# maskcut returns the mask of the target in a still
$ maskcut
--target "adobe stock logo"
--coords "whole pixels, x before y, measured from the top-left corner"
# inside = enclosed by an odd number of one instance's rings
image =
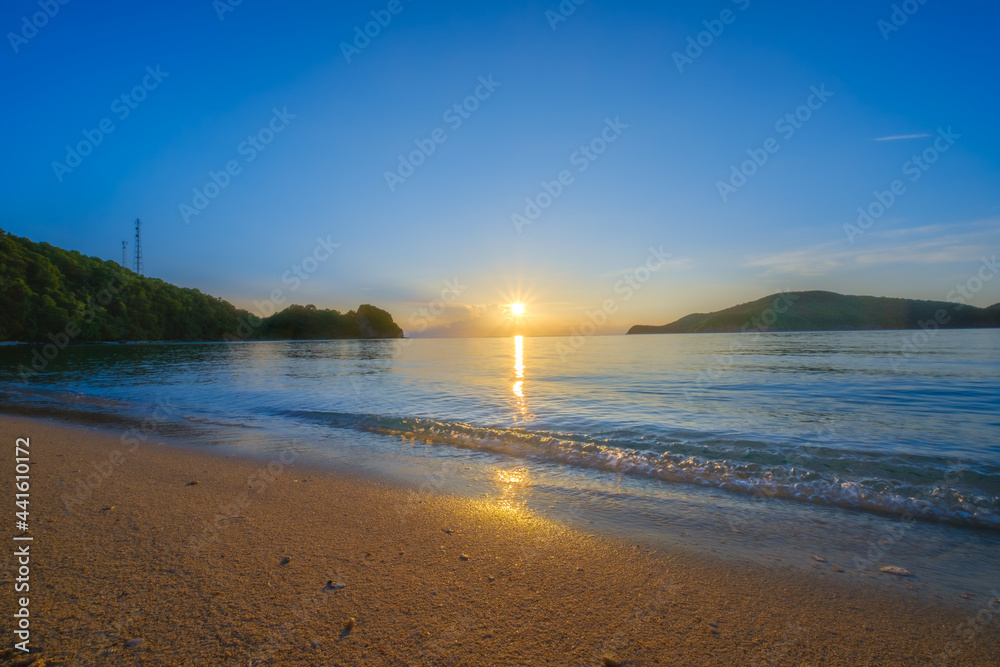
[[[567,188],[575,183],[575,177],[570,170],[564,169],[558,173],[552,181],[540,181],[541,189],[532,197],[524,197],[525,207],[511,214],[510,218],[518,234],[523,233],[523,228],[532,224],[564,193]],[[575,166],[578,173],[583,173],[605,152],[610,145],[618,140],[629,125],[620,121],[620,116],[615,116],[613,121],[609,116],[605,120],[605,124],[600,133],[571,154],[569,158],[571,165]]]
[[[733,24],[739,16],[732,10],[727,8],[720,12],[717,19],[706,20],[701,23],[706,29],[694,35],[688,35],[686,42],[686,47],[683,53],[675,51],[671,54],[679,73],[683,74],[685,66],[692,64],[697,59],[721,37],[727,26]],[[750,5],[750,0],[731,0],[732,3],[737,5],[741,11],[745,11]]]
[[[63,182],[65,175],[71,173],[83,163],[84,158],[92,154],[108,135],[115,131],[116,127],[110,116],[100,120],[95,128],[82,130],[83,139],[72,145],[66,145],[66,154],[63,162],[53,161],[51,166],[59,182]],[[120,121],[124,121],[147,98],[148,94],[158,88],[164,79],[169,76],[169,72],[162,72],[159,64],[155,68],[146,66],[146,74],[138,84],[112,101],[109,110],[116,115]]]
[[[917,13],[921,6],[926,4],[927,0],[905,0],[900,4],[893,4],[891,7],[893,11],[890,15],[888,20],[884,19],[879,19],[876,24],[885,41],[889,40],[891,34],[900,30],[902,26],[906,24],[911,16]]]
[[[662,244],[659,248],[649,247],[646,261],[624,275],[613,286],[614,293],[622,298],[606,298],[597,309],[585,311],[585,319],[571,329],[568,344],[558,342],[556,349],[561,361],[566,361],[568,355],[573,353],[583,347],[587,338],[597,333],[600,328],[608,322],[609,317],[619,312],[621,305],[628,302],[651,278],[652,274],[666,267],[673,254],[665,253]]]
[[[21,47],[26,44],[37,35],[39,30],[47,25],[49,21],[58,14],[62,6],[68,4],[71,0],[39,0],[37,4],[42,9],[29,17],[23,15],[19,33],[9,32],[7,36],[15,55],[19,53]]]
[[[866,206],[858,207],[856,224],[844,223],[843,229],[849,242],[854,245],[856,238],[863,235],[885,215],[894,204],[908,192],[908,188],[902,179],[894,179],[885,191],[873,190],[873,200]],[[911,183],[916,183],[931,166],[960,139],[961,135],[954,132],[950,125],[947,129],[939,128],[933,142],[918,154],[914,154],[901,167],[901,175],[908,176]]]
[[[716,183],[717,190],[723,202],[727,202],[731,195],[736,193],[767,163],[771,156],[779,151],[782,145],[775,137],[768,137],[759,148],[752,148],[745,151],[749,158],[738,165],[730,165],[730,176],[726,181],[720,180]],[[811,86],[809,95],[804,103],[777,120],[774,124],[775,131],[781,134],[785,141],[790,140],[827,102],[834,94],[826,88],[824,83],[819,88]]]
[[[557,11],[547,10],[544,15],[553,31],[557,29],[559,23],[567,21],[570,16],[573,15],[578,7],[586,2],[586,0],[562,0],[558,6]]]
[[[192,188],[193,196],[190,204],[183,202],[179,203],[178,210],[185,223],[190,224],[192,216],[197,216],[232,183],[232,179],[243,172],[243,166],[238,159],[231,159],[225,163],[224,168],[217,172],[210,170],[208,174],[209,180],[200,188]],[[296,116],[288,112],[287,107],[281,109],[273,108],[269,122],[236,146],[236,152],[243,157],[245,165],[253,162],[274,140],[276,135],[284,131]]]
[[[384,178],[391,193],[395,192],[398,186],[414,175],[417,169],[432,155],[436,152],[438,146],[445,143],[450,138],[443,128],[438,127],[431,131],[426,139],[414,139],[415,149],[406,154],[399,154],[397,168],[393,171],[384,171]],[[503,83],[493,80],[493,74],[485,77],[481,76],[477,79],[479,84],[472,93],[461,101],[450,106],[442,113],[442,120],[448,124],[452,131],[457,131],[472,114],[480,108],[482,102],[486,102]]]
[[[226,13],[233,12],[242,2],[242,0],[214,0],[213,5],[213,9],[215,10],[220,22],[224,21]]]
[[[353,57],[361,54],[362,50],[368,47],[374,39],[378,37],[390,24],[395,16],[401,13],[405,9],[400,0],[389,0],[385,9],[371,11],[372,20],[361,26],[354,26],[354,37],[351,43],[341,42],[339,46],[347,64],[351,63]]]

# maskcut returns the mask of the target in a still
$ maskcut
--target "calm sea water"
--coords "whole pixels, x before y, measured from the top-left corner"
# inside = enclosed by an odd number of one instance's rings
[[[498,498],[511,505],[594,527],[741,556],[795,560],[822,549],[827,560],[852,571],[877,572],[878,565],[907,563],[939,583],[960,587],[1000,585],[995,554],[1000,527],[1000,330],[944,331],[925,338],[912,332],[870,332],[562,338],[451,339],[210,344],[78,346],[66,349],[34,376],[21,377],[17,367],[31,365],[31,349],[21,346],[0,347],[0,397],[9,411],[80,414],[146,424],[149,431],[265,456],[290,446],[314,460],[358,467],[446,491]]]

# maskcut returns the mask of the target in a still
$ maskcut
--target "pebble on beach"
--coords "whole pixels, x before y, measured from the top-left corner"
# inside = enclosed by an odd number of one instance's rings
[[[291,558],[287,556],[280,561],[280,565],[284,566],[285,565],[289,564],[291,562]]]
[[[339,590],[345,588],[347,584],[333,582],[333,580],[328,580],[325,587],[325,590]]]
[[[815,560],[819,562],[827,562],[827,559],[823,557],[814,554],[812,557]]]
[[[915,576],[913,573],[906,569],[898,566],[893,566],[887,565],[879,568],[879,571],[884,573],[893,574],[902,577],[910,577]]]
[[[134,638],[127,641],[126,644],[127,647],[134,647],[138,646],[142,643],[142,639],[140,638]]]
[[[602,661],[603,667],[621,667],[621,663],[609,657],[604,657]]]
[[[461,554],[459,558],[463,561],[469,561],[471,557],[465,554]]]

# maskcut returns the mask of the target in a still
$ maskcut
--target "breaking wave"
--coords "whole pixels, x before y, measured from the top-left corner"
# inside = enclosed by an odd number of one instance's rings
[[[770,446],[755,442],[707,438],[702,440],[664,442],[656,438],[625,430],[608,437],[590,437],[578,434],[485,427],[421,418],[401,418],[313,411],[286,411],[285,416],[337,428],[369,432],[445,446],[681,483],[717,488],[762,497],[777,498],[981,528],[1000,529],[1000,469],[983,465],[967,466],[940,458],[903,456],[804,446]]]

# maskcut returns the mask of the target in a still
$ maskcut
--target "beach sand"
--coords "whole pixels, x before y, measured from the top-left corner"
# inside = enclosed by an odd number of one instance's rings
[[[222,455],[150,439],[137,447],[110,431],[3,415],[0,426],[4,497],[13,505],[14,442],[20,436],[31,440],[31,655],[12,651],[12,634],[6,631],[1,659],[5,664],[110,665],[915,665],[932,664],[953,641],[952,665],[989,665],[1000,661],[1000,633],[986,598],[949,604],[921,593],[854,580],[821,562],[813,570],[726,562],[693,553],[656,551],[646,546],[568,529],[498,501],[444,496],[335,471]],[[15,606],[15,564],[8,546],[0,574],[5,629]]]

